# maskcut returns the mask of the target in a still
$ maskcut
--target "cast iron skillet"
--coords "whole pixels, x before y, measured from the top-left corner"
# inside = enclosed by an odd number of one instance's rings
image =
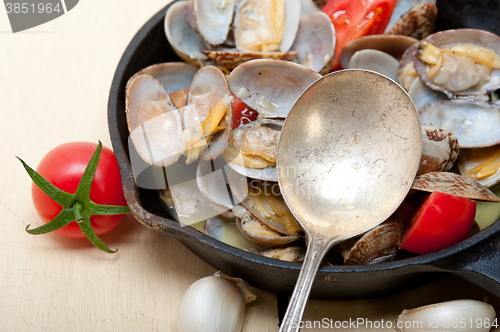
[[[135,183],[130,162],[128,142],[128,132],[125,115],[125,87],[128,79],[139,70],[151,64],[172,61],[180,61],[170,47],[164,33],[163,21],[168,5],[148,21],[135,36],[124,53],[116,70],[110,92],[108,107],[108,123],[112,143],[120,168],[125,196],[132,212],[139,222],[145,226],[168,236],[178,239],[195,254],[215,268],[229,275],[243,278],[253,286],[279,294],[291,294],[301,267],[299,263],[286,262],[243,251],[218,241],[190,227],[183,227],[170,216],[159,199],[157,191],[138,188]],[[430,254],[405,258],[382,264],[367,266],[323,266],[318,272],[311,293],[312,299],[339,300],[363,299],[394,294],[422,286],[437,279],[446,273],[450,273],[472,282],[500,297],[500,221],[481,232],[457,244]],[[496,23],[496,18],[500,16],[500,1],[463,1],[438,1],[439,15],[437,29],[469,27],[486,29],[498,34],[500,29]],[[472,11],[479,16],[464,19],[472,6],[485,9]]]

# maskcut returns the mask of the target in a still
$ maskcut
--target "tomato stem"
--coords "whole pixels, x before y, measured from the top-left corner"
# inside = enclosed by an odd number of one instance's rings
[[[75,218],[75,222],[80,223],[84,221],[84,219],[81,214],[83,207],[81,203],[76,202],[73,206],[73,210]]]

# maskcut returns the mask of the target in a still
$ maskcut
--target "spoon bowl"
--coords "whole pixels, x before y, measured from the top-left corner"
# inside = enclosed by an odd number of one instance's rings
[[[409,96],[397,83],[382,75],[366,70],[345,70],[326,75],[312,84],[295,103],[286,120],[281,135],[278,151],[278,179],[283,196],[291,211],[306,233],[307,253],[286,313],[280,331],[298,331],[299,325],[315,275],[324,256],[331,247],[345,240],[368,231],[388,218],[405,198],[413,181],[420,161],[421,151],[420,125],[417,111]]]

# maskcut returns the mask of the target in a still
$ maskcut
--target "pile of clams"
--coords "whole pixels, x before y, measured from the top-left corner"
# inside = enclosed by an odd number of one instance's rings
[[[335,31],[330,19],[311,2],[295,0],[251,0],[231,1],[190,0],[175,2],[165,16],[165,30],[168,41],[183,62],[157,64],[143,69],[130,78],[126,90],[126,115],[132,146],[143,161],[163,174],[168,188],[159,190],[160,197],[173,216],[183,224],[190,225],[221,241],[242,249],[273,258],[300,262],[305,254],[304,233],[283,200],[277,180],[276,160],[281,128],[292,106],[306,88],[330,70],[335,56]],[[431,34],[436,13],[435,5],[426,3],[413,8],[382,35],[364,37],[347,44],[339,56],[343,68],[360,68],[374,70],[395,80],[408,92],[418,109],[422,126],[422,155],[419,169],[408,198],[412,200],[423,192],[439,191],[485,201],[500,201],[489,189],[500,181],[500,103],[495,93],[500,87],[500,37],[484,31],[474,30],[451,30]],[[401,206],[391,218],[360,237],[342,243],[334,249],[343,264],[373,264],[395,259],[402,231],[411,218],[407,212],[410,203]],[[235,125],[232,103],[236,97],[258,113],[257,120],[239,126]]]

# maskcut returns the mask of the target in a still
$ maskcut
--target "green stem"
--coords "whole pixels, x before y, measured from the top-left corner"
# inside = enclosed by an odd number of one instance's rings
[[[76,223],[80,223],[84,221],[82,214],[83,205],[77,202],[73,205],[73,210],[75,218]]]

